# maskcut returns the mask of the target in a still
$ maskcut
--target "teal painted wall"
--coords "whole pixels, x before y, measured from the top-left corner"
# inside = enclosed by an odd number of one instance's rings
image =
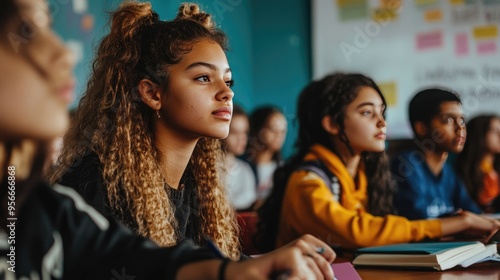
[[[296,116],[297,98],[301,90],[309,83],[312,76],[311,64],[310,15],[310,1],[302,0],[276,0],[272,1],[252,0],[252,8],[254,17],[252,35],[254,39],[252,56],[253,60],[254,92],[256,98],[254,106],[269,104],[278,106],[284,113],[288,121],[288,133],[283,149],[283,154],[286,158],[291,155],[297,134]]]
[[[113,10],[117,5],[118,1],[89,1],[87,12],[83,13],[75,13],[73,8],[74,3],[73,0],[48,0],[49,6],[53,19],[53,24],[56,31],[66,43],[77,42],[82,42],[82,56],[79,58],[74,71],[77,81],[75,92],[76,96],[71,106],[72,108],[77,106],[80,97],[84,90],[91,68],[91,64],[94,54],[94,47],[97,47],[101,37],[109,30],[105,27],[108,19],[108,12]],[[93,23],[92,28],[88,30],[82,29],[82,22],[86,19],[90,19]]]
[[[289,123],[289,131],[284,149],[285,158],[291,153],[296,133],[294,122],[296,106],[296,98],[301,89],[309,82],[311,74],[310,35],[310,2],[305,0],[276,0],[272,1],[256,0],[200,0],[194,1],[213,16],[215,21],[228,36],[230,48],[227,54],[235,82],[234,90],[235,94],[234,102],[239,104],[250,113],[256,106],[271,104],[278,106],[285,114]],[[120,0],[87,0],[88,8],[86,12],[78,14],[73,11],[74,0],[49,0],[56,30],[66,42],[82,42],[83,50],[81,59],[76,66],[75,73],[77,79],[76,98],[71,107],[76,107],[79,99],[84,90],[90,71],[95,49],[98,45],[102,36],[108,32],[107,24],[109,13],[119,6]],[[174,19],[180,3],[185,2],[180,0],[150,0],[153,7],[164,21]],[[90,19],[94,22],[92,28],[87,30],[82,29],[82,22]]]

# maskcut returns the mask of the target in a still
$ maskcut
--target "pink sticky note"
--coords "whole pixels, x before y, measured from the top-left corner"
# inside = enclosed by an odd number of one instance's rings
[[[469,47],[468,42],[467,33],[460,33],[455,35],[455,52],[457,56],[467,55],[469,52]]]
[[[487,41],[483,42],[478,42],[477,45],[477,50],[478,54],[482,55],[496,53],[497,51],[497,42],[495,41]]]
[[[433,32],[420,33],[416,35],[416,47],[418,51],[421,51],[434,48],[438,48],[442,46],[443,42],[443,35],[441,31],[431,31]]]

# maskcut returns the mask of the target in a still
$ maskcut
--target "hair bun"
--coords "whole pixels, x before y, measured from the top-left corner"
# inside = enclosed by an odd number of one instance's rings
[[[199,6],[197,4],[193,3],[182,3],[179,9],[176,19],[189,19],[197,22],[204,26],[205,28],[210,29],[214,28],[215,24],[212,20],[211,15],[200,10]]]
[[[142,3],[134,1],[127,1],[122,3],[118,9],[113,13],[111,27],[113,31],[112,33],[120,34],[124,37],[132,36],[145,26],[153,25],[154,23],[159,21],[159,17],[157,13],[153,11],[150,3]]]

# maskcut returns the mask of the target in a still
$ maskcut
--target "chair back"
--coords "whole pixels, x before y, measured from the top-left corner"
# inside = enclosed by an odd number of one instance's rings
[[[240,229],[240,238],[242,249],[243,254],[248,255],[254,255],[259,254],[259,252],[253,243],[252,237],[256,230],[256,226],[258,218],[257,212],[253,211],[247,211],[243,212],[237,212],[237,218]]]

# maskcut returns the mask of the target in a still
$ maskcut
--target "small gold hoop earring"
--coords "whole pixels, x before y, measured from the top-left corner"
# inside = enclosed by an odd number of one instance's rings
[[[157,118],[160,119],[161,117],[159,110],[156,110]]]

